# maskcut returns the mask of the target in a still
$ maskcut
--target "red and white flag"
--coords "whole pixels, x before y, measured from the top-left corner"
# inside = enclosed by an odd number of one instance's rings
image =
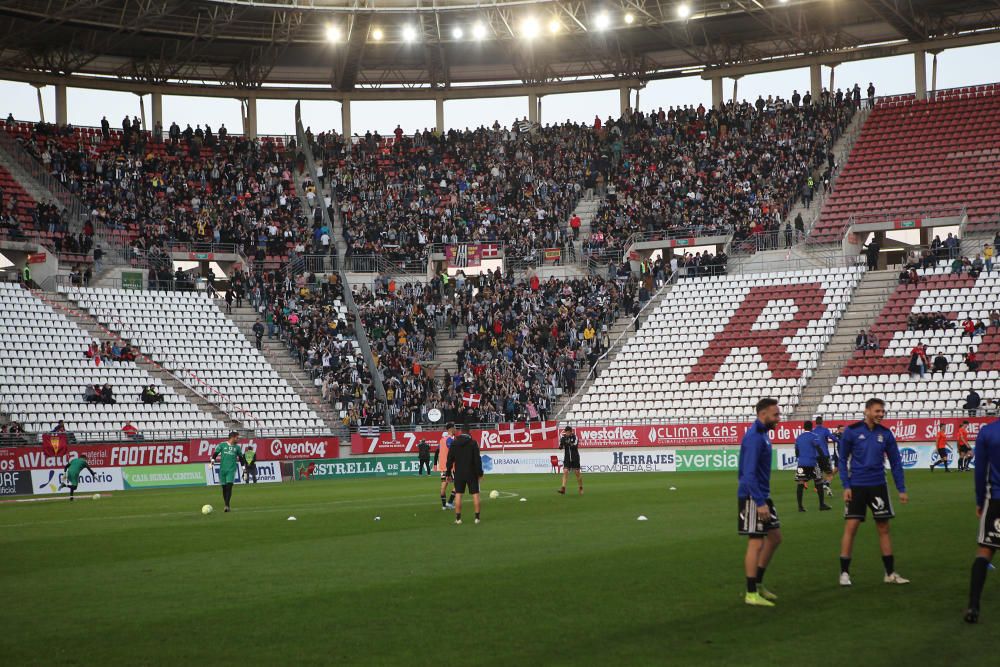
[[[494,244],[482,244],[480,247],[480,256],[484,258],[495,258],[499,256],[499,249],[498,245]]]
[[[481,394],[472,393],[464,392],[462,396],[462,401],[465,406],[471,408],[475,408],[479,407],[481,400]]]

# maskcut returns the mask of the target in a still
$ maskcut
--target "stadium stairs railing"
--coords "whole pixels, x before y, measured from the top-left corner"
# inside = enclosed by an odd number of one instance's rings
[[[349,310],[355,317],[355,335],[374,385],[378,399],[385,405],[387,399],[379,367],[376,363],[373,355],[360,311],[354,301],[351,289],[351,284],[347,279],[346,273],[342,270],[338,272],[343,288],[343,299]],[[296,134],[310,177],[314,183],[319,183],[315,162],[311,147],[311,142],[307,140],[305,131],[301,119],[301,103],[297,102],[294,109]],[[335,229],[330,217],[330,207],[321,207],[324,224],[331,230]],[[331,203],[334,208],[338,206],[336,200],[332,198]],[[388,421],[388,410],[386,412]]]

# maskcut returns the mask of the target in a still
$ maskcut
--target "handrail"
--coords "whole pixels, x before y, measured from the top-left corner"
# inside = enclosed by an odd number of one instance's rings
[[[22,144],[15,139],[6,129],[0,129],[0,145],[28,175],[49,191],[77,220],[84,214],[84,208],[81,201],[60,182],[47,171],[42,163],[26,152]]]
[[[229,398],[203,380],[186,366],[183,370],[197,383],[205,387],[209,393],[215,394],[224,403],[228,406],[232,406],[230,410],[223,409],[221,405],[215,404],[220,410],[230,416],[234,412],[242,415],[239,421],[254,428],[259,421],[247,409],[236,404]],[[71,306],[65,306],[47,299],[36,290],[31,292],[38,298],[53,308],[69,312],[78,317],[89,319],[108,336],[125,343],[124,338],[118,333],[111,330],[90,313]],[[141,351],[144,341],[135,341],[141,350],[136,352],[136,357],[148,363],[155,368],[169,375],[186,387],[209,402],[213,403],[206,395],[177,375],[171,370],[160,364]],[[121,321],[117,320],[118,325],[121,326]],[[67,293],[67,299],[71,298]],[[245,417],[249,415],[249,420]]]
[[[379,369],[374,359],[360,312],[351,293],[351,284],[347,281],[344,270],[339,268],[338,273],[342,285],[343,299],[349,310],[355,317],[355,335],[369,371],[378,399],[384,403],[388,401]],[[311,143],[307,141],[301,118],[301,103],[297,102],[295,106],[295,124],[299,147],[303,154],[306,166],[314,183],[319,183]],[[328,207],[322,205],[322,214],[324,223],[332,230],[333,225],[330,219]],[[387,426],[390,418],[388,410],[385,410]]]
[[[595,376],[595,372],[599,364],[608,357],[612,350],[616,350],[622,339],[634,333],[635,323],[652,304],[659,301],[662,294],[671,286],[675,284],[678,278],[678,273],[672,274],[629,321],[627,326],[598,358],[592,366],[574,394],[566,400],[556,414],[554,419],[559,420],[567,408],[576,402],[577,398],[584,392]]]

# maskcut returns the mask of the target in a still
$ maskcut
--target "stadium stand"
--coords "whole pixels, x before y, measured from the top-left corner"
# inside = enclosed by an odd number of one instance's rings
[[[824,243],[840,242],[853,217],[876,213],[910,215],[954,214],[963,205],[969,217],[967,231],[987,230],[1000,221],[1000,172],[995,168],[1000,156],[1000,83],[980,86],[938,92],[934,101],[919,102],[912,95],[884,98],[877,103],[862,131],[838,180],[837,189],[826,202],[812,233],[813,241]]]
[[[593,380],[580,400],[567,413],[568,422],[657,420],[752,419],[752,406],[763,390],[779,399],[784,409],[792,410],[862,276],[862,268],[852,267],[721,277],[696,277],[681,281],[669,292],[636,335],[626,344],[605,373]]]
[[[919,271],[920,281],[916,284],[899,285],[889,298],[871,329],[882,343],[877,350],[858,350],[847,363],[831,392],[825,396],[818,412],[825,414],[852,414],[865,397],[872,395],[884,396],[893,414],[930,415],[964,414],[963,405],[970,390],[975,390],[984,397],[996,397],[1000,384],[1000,327],[989,318],[1000,300],[1000,274],[981,274],[977,279],[965,274],[952,274],[949,265]],[[914,366],[913,352],[921,342],[926,347],[927,369],[921,374]],[[969,318],[975,323],[983,321],[985,332],[969,335],[961,324]],[[965,356],[970,349],[976,354],[977,371],[969,369]],[[934,372],[934,360],[942,355],[947,363],[947,370]]]
[[[687,108],[636,117],[621,124],[624,133],[611,128],[612,168],[609,175],[607,196],[591,225],[594,232],[588,244],[589,249],[621,248],[633,232],[661,233],[665,236],[707,236],[735,233],[737,242],[756,234],[777,231],[795,202],[812,197],[823,179],[811,177],[833,168],[832,148],[857,109],[851,99],[816,106],[798,107],[779,97],[753,103],[728,104],[719,112]]]
[[[6,124],[6,130],[90,208],[90,224],[104,228],[116,244],[129,247],[138,261],[172,243],[233,244],[267,268],[277,269],[297,243],[312,246],[312,232],[295,191],[292,170],[296,168],[295,150],[280,137],[265,137],[251,141],[239,136],[213,134],[199,128],[190,132],[174,127],[165,139],[146,132],[55,126],[51,124],[15,122]]]
[[[208,398],[233,419],[258,430],[298,428],[325,429],[321,420],[271,367],[250,342],[205,293],[177,292],[148,293],[108,288],[66,288],[68,297],[87,310],[102,324],[142,349],[146,355],[177,374],[185,384]]]
[[[4,412],[22,424],[27,433],[49,432],[59,420],[65,420],[66,428],[82,440],[93,438],[113,439],[128,420],[143,432],[187,431],[220,435],[225,432],[225,425],[210,417],[132,362],[105,360],[100,364],[85,355],[93,340],[65,316],[21,286],[11,283],[0,283],[0,307],[3,332],[0,336],[0,398]],[[85,387],[111,384],[116,404],[105,404],[85,401]],[[155,403],[144,403],[139,399],[142,388],[153,384],[165,400]]]

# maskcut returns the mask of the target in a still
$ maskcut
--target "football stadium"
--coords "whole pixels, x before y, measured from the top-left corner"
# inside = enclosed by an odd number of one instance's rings
[[[1000,535],[1000,3],[987,0],[0,0],[0,596],[5,602],[0,644],[7,665],[309,664],[386,665],[595,665],[990,664],[1000,621],[1000,593],[992,560]]]

